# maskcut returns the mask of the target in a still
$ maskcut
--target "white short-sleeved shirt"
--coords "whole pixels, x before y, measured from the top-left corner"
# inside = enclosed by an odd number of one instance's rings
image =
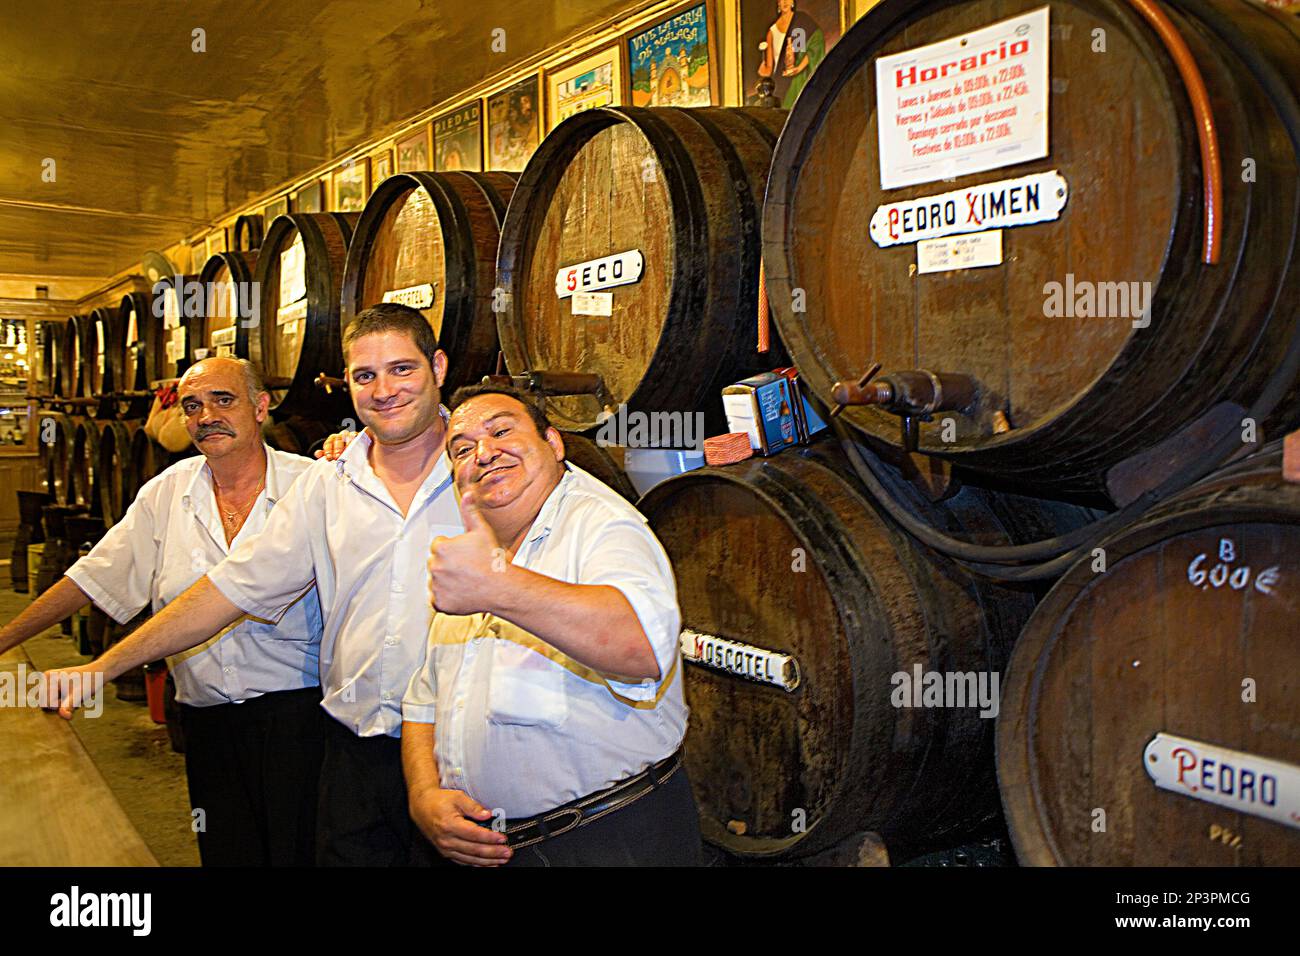
[[[324,708],[358,736],[401,736],[401,697],[422,658],[433,612],[429,597],[427,562],[433,537],[460,535],[463,530],[446,455],[441,455],[414,497],[405,517],[369,463],[370,434],[362,431],[337,461],[316,461],[281,500],[262,534],[240,547],[207,575],[230,601],[250,615],[277,620],[298,593],[315,581],[324,622],[319,664]]]
[[[459,616],[436,613],[430,632],[426,659],[412,680],[403,702],[404,720],[436,724],[436,753],[442,787],[465,791],[485,807],[503,810],[508,819],[532,816],[614,784],[677,751],[684,737],[688,712],[683,696],[679,641],[680,616],[671,564],[642,515],[619,495],[580,468],[566,464],[566,474],[546,500],[512,563],[568,583],[614,586],[624,593],[649,639],[660,670],[661,680],[628,684],[615,681],[583,665],[508,621],[486,614]]]
[[[218,512],[210,469],[204,456],[198,454],[172,465],[144,485],[122,519],[113,525],[89,554],[76,562],[65,574],[101,608],[121,624],[127,622],[148,605],[155,614],[226,557],[229,551],[257,535],[297,477],[314,463],[310,459],[267,448],[266,485],[228,548]],[[320,684],[318,659],[322,622],[317,596],[309,582],[293,594],[277,624],[244,617],[204,643],[168,659],[180,702],[199,707],[246,700],[269,692],[313,687]]]

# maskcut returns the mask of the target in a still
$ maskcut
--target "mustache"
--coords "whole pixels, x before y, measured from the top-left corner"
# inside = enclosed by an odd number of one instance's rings
[[[224,424],[218,423],[214,423],[209,425],[199,426],[196,432],[195,441],[201,441],[215,434],[225,435],[231,437],[236,437],[234,430]]]

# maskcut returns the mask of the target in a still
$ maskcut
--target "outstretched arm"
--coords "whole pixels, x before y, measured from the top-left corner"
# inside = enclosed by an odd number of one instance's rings
[[[90,602],[90,598],[69,578],[64,575],[9,623],[0,629],[0,655],[66,618]]]

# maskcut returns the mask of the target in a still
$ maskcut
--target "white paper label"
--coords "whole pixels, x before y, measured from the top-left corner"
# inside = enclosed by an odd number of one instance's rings
[[[1045,7],[976,31],[915,49],[882,57],[876,60],[877,100],[881,189],[892,189],[998,168],[1048,156],[1048,62],[1049,8]]]
[[[613,292],[579,292],[572,296],[571,314],[578,316],[593,316],[608,317],[612,316]]]
[[[578,293],[610,288],[639,282],[644,269],[644,259],[640,250],[631,250],[602,258],[564,267],[557,272],[555,283],[557,297],[562,299]]]
[[[186,330],[182,327],[177,327],[171,331],[171,339],[174,345],[177,356],[183,356],[185,352],[186,340]]]
[[[959,190],[879,206],[873,215],[869,227],[871,237],[878,246],[885,247],[951,235],[1020,226],[1058,219],[1068,200],[1068,184],[1057,170],[1012,179],[1001,180]]]
[[[219,349],[224,346],[232,346],[236,343],[238,329],[234,326],[224,328],[215,330],[210,334],[210,345],[214,348]]]
[[[1143,764],[1148,774],[1158,787],[1193,798],[1274,821],[1292,827],[1300,828],[1300,767],[1293,765],[1161,732],[1148,743],[1143,754]]]
[[[800,675],[797,663],[791,656],[683,628],[680,637],[681,653],[686,660],[715,670],[793,691],[799,685]]]
[[[281,254],[280,276],[279,287],[280,303],[289,304],[305,297],[305,253],[301,236],[298,235],[288,249],[284,250]]]
[[[307,300],[304,298],[292,304],[278,308],[276,318],[277,324],[282,326],[296,321],[305,317],[307,312]]]
[[[386,303],[398,303],[417,309],[428,309],[434,304],[434,286],[428,283],[424,284],[401,289],[387,291],[383,294],[382,301]]]
[[[746,432],[749,436],[752,450],[758,451],[762,447],[758,431],[755,404],[751,393],[733,393],[721,395],[729,432]]]
[[[169,339],[164,342],[164,349],[166,361],[170,363],[176,361],[177,357],[174,342]]]
[[[164,330],[174,329],[180,325],[180,312],[177,291],[173,286],[169,286],[164,289],[163,295],[164,303]]]
[[[924,274],[999,265],[1003,262],[1001,229],[989,232],[927,240],[917,243],[917,270],[919,274]]]

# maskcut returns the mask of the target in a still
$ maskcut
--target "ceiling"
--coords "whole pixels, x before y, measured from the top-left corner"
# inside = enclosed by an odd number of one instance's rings
[[[423,0],[188,0],[37,0],[5,3],[0,21],[0,273],[54,276],[110,276],[138,262],[145,251],[175,244],[242,204],[380,137],[422,111],[567,39],[586,32],[636,4],[635,0],[478,0],[469,5]],[[505,53],[492,52],[493,29],[505,29]],[[204,29],[206,52],[192,51],[193,29]],[[54,182],[42,181],[47,159],[53,159]]]

